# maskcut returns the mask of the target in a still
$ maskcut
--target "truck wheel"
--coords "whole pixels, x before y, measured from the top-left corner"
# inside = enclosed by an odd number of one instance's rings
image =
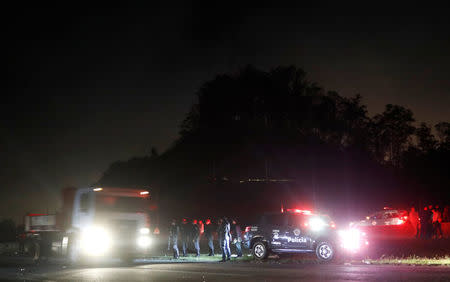
[[[252,253],[254,258],[258,260],[262,260],[268,257],[268,250],[266,244],[263,243],[265,242],[258,241],[260,242],[256,242],[253,246]]]
[[[33,241],[33,249],[32,247],[33,253],[33,258],[34,262],[40,261],[39,260],[41,257],[41,250],[39,242],[35,241]]]
[[[324,262],[328,262],[332,260],[335,256],[335,250],[332,244],[326,241],[323,241],[318,244],[317,243],[316,251],[316,255],[319,261]]]
[[[74,236],[69,238],[68,247],[67,257],[70,264],[75,265],[79,263],[80,261],[80,255],[78,242],[76,240]]]

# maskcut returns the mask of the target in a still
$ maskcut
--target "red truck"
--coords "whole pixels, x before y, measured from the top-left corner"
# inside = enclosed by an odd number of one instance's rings
[[[25,218],[25,230],[28,240],[32,240],[36,247],[35,256],[36,260],[42,255],[46,256],[44,250],[52,249],[62,255],[66,256],[74,263],[93,257],[118,257],[128,260],[148,254],[151,250],[159,233],[156,201],[148,190],[105,187],[89,187],[87,188],[67,188],[63,190],[63,208],[61,212],[54,215],[36,214],[28,214]]]

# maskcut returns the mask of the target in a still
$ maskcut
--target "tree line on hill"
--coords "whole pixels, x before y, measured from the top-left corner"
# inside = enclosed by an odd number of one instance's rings
[[[305,72],[294,66],[278,67],[265,72],[248,65],[235,73],[219,75],[201,86],[197,93],[198,100],[190,109],[180,126],[180,136],[168,150],[159,155],[154,149],[151,155],[113,163],[98,182],[102,185],[121,186],[149,186],[159,190],[163,204],[171,205],[174,201],[188,208],[192,202],[213,202],[220,206],[218,198],[239,203],[239,199],[255,194],[255,190],[268,188],[269,194],[275,191],[287,191],[287,195],[280,192],[281,197],[290,197],[296,191],[318,201],[330,202],[337,197],[347,203],[359,203],[355,208],[367,205],[372,200],[378,204],[386,200],[385,193],[389,193],[393,201],[425,201],[449,198],[450,122],[440,122],[434,125],[417,123],[411,110],[399,105],[387,104],[383,112],[370,117],[361,95],[346,97],[334,91],[326,91],[316,83],[309,81]],[[274,202],[284,201],[277,198]]]

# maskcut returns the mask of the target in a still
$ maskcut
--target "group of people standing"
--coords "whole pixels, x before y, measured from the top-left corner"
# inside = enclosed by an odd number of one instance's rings
[[[434,206],[433,205],[429,205],[424,207],[417,212],[413,206],[409,213],[409,219],[412,225],[415,229],[417,238],[426,239],[439,239],[443,237],[442,227],[441,224],[443,221],[443,215],[438,205]],[[448,220],[448,206],[443,210],[445,219],[444,221]]]
[[[189,222],[186,218],[183,218],[179,224],[176,219],[172,219],[169,229],[168,250],[173,249],[173,254],[174,258],[179,258],[179,252],[178,244],[181,243],[182,255],[187,257],[187,252],[190,246],[194,247],[197,257],[200,256],[200,240],[203,235],[208,242],[209,256],[215,256],[214,242],[216,232],[222,254],[222,261],[230,260],[231,254],[230,244],[233,243],[236,249],[237,256],[242,257],[242,249],[241,245],[242,239],[242,232],[240,227],[234,219],[230,223],[226,217],[218,219],[217,224],[214,224],[209,218],[204,221],[194,219]]]

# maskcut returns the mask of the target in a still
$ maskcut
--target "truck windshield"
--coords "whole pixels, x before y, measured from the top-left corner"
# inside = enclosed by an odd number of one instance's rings
[[[136,212],[143,212],[148,211],[149,207],[149,203],[148,199],[144,198],[134,197],[126,197],[103,195],[97,195],[96,200],[96,211],[121,212],[125,212],[129,213]]]

